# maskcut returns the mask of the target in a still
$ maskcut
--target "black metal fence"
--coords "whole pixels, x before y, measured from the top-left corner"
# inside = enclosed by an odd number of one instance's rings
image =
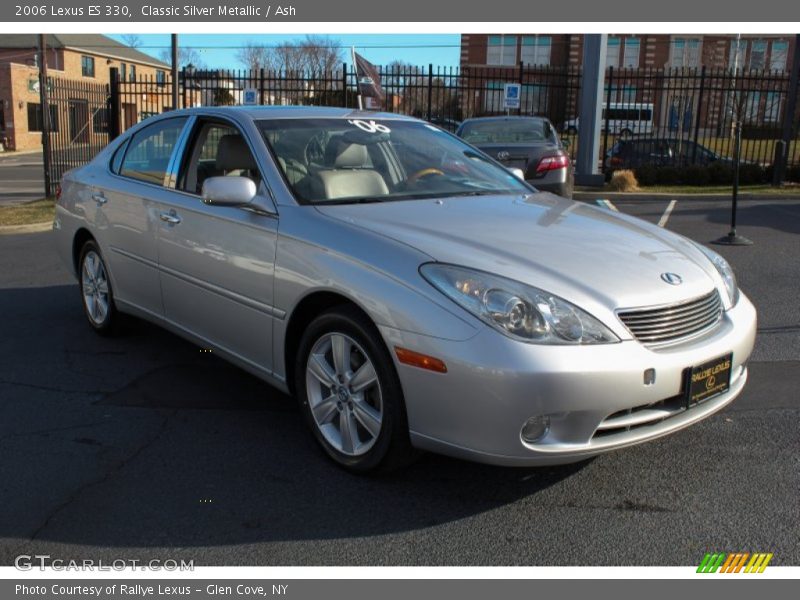
[[[108,95],[108,86],[84,81],[75,81],[55,77],[48,79],[49,128],[50,132],[50,155],[49,160],[51,187],[55,187],[64,172],[89,162],[109,142]]]
[[[627,140],[644,147],[663,141],[670,145],[669,152],[642,152],[649,164],[677,166],[707,164],[711,159],[729,161],[733,154],[733,122],[742,121],[742,160],[764,167],[773,163],[791,93],[789,73],[781,71],[704,68],[671,68],[607,69],[600,153],[604,169],[631,165],[613,164],[612,159],[620,157],[618,140]],[[496,114],[536,115],[548,117],[562,134],[574,156],[581,139],[577,113],[582,71],[579,67],[518,65],[509,67],[473,67],[395,66],[379,69],[386,97],[381,104],[366,107],[421,117],[452,131],[466,118]],[[172,84],[169,75],[122,81],[114,69],[110,86],[54,80],[51,102],[58,106],[58,128],[52,135],[54,182],[67,169],[90,159],[112,136],[155,114],[172,110]],[[358,104],[356,75],[345,65],[328,72],[252,70],[183,70],[179,73],[178,107],[254,104],[265,105],[323,105],[355,108]],[[792,141],[786,151],[789,165],[800,166],[800,105],[793,116]],[[510,111],[504,110],[504,88],[507,83],[520,84],[520,107]]]

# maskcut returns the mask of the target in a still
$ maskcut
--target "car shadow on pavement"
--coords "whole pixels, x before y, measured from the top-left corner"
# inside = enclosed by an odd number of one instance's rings
[[[334,466],[314,443],[293,400],[247,373],[157,327],[137,320],[121,338],[99,338],[84,322],[75,285],[0,290],[0,305],[9,330],[0,345],[0,450],[4,457],[0,537],[18,541],[26,550],[54,542],[88,546],[166,548],[363,537],[437,526],[523,500],[579,472],[586,464],[534,469],[496,468],[427,454],[405,470],[381,477],[356,477]],[[10,548],[0,549],[0,563],[12,561]]]

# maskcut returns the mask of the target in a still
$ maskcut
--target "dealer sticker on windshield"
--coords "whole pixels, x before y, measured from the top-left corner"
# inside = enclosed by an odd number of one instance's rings
[[[732,361],[732,354],[726,355],[692,368],[689,380],[687,404],[692,405],[706,400],[727,391],[729,387]]]

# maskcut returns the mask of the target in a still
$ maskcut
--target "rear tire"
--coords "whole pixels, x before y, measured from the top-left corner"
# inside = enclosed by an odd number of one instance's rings
[[[88,240],[81,249],[78,266],[79,289],[84,313],[90,325],[98,334],[106,336],[117,333],[121,317],[115,306],[112,287],[107,268],[99,248],[94,240]]]
[[[361,313],[353,307],[338,307],[315,318],[303,333],[295,361],[295,389],[305,418],[315,438],[329,457],[346,470],[359,474],[391,471],[409,464],[417,454],[411,446],[402,388],[391,358],[376,327]]]

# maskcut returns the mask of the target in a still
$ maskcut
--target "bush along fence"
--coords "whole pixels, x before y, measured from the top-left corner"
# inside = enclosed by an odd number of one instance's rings
[[[796,100],[799,86],[792,88],[789,72],[764,70],[702,68],[669,68],[607,69],[603,104],[600,154],[604,171],[643,166],[626,159],[620,148],[626,144],[666,142],[670,150],[648,158],[647,165],[683,169],[689,166],[707,167],[714,162],[729,163],[734,153],[733,128],[737,121],[742,123],[742,160],[767,178],[777,153],[785,152],[788,168],[785,176],[796,176],[800,158],[800,105]],[[577,111],[581,79],[580,67],[518,65],[505,67],[449,67],[396,65],[379,68],[385,96],[381,104],[369,108],[419,117],[454,132],[460,122],[471,117],[507,114],[549,117],[574,155],[581,140]],[[262,105],[317,105],[355,108],[358,104],[356,75],[346,63],[331,71],[216,70],[181,69],[178,79],[178,107],[236,105],[251,103]],[[119,134],[149,116],[173,110],[173,86],[168,74],[157,77],[122,81],[114,68],[107,89],[107,108],[91,109],[85,132],[91,127],[92,143],[87,151],[75,152],[76,145],[86,144],[84,135],[63,135],[51,145],[53,155],[82,157],[95,151],[97,143]],[[502,108],[506,83],[521,84],[520,107],[509,112]],[[788,146],[781,142],[788,108],[794,105]],[[63,84],[62,94],[78,100],[81,94]],[[88,91],[90,107],[96,104],[96,91]]]

